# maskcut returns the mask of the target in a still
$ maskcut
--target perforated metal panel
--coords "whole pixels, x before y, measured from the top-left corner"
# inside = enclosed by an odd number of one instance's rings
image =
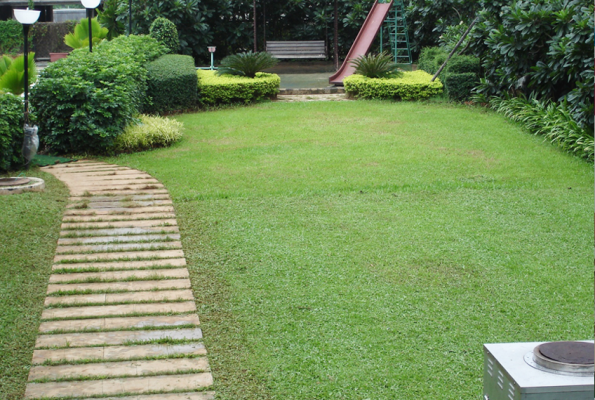
[[[484,345],[484,400],[594,400],[594,381],[593,376],[588,377],[566,376],[542,371],[528,365],[524,359],[525,355],[544,342],[535,342],[531,343],[518,343],[488,344]]]

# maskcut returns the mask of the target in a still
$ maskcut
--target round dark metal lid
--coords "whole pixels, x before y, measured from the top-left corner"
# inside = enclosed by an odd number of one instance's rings
[[[24,185],[32,181],[28,178],[0,178],[0,187]]]
[[[537,346],[534,352],[538,352],[543,356],[550,360],[560,363],[576,365],[593,365],[595,348],[593,343],[565,341],[567,342],[553,342],[547,343]]]

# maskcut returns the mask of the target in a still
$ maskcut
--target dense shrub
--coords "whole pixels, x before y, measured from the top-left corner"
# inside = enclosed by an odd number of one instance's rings
[[[189,109],[196,105],[198,85],[196,75],[196,70],[192,57],[181,55],[164,55],[156,60],[147,64],[148,78],[148,94],[147,98],[152,103],[146,105],[145,111],[155,113],[168,112],[168,111]]]
[[[445,92],[450,100],[459,101],[465,101],[471,98],[472,91],[479,83],[479,79],[476,73],[464,72],[466,73],[449,73],[445,75],[443,79],[444,81]]]
[[[23,123],[23,103],[20,97],[15,96],[11,94],[6,94],[0,93],[0,110],[3,110],[0,114],[0,171],[7,171],[25,163],[21,154],[21,150],[24,138]]]
[[[448,53],[443,49],[439,47],[426,47],[421,50],[418,62],[418,69],[422,70],[432,75],[436,73],[441,65],[447,59]]]
[[[257,73],[255,78],[249,78],[240,76],[230,75],[217,76],[214,71],[197,70],[199,91],[199,101],[203,104],[207,105],[226,104],[241,102],[247,103],[277,96],[280,84],[280,80],[279,76],[275,74]]]
[[[269,53],[263,52],[258,53],[248,52],[228,56],[223,59],[217,73],[219,75],[240,75],[250,78],[254,78],[258,72],[273,67],[280,61]]]
[[[181,139],[183,135],[182,131],[183,125],[181,122],[171,119],[142,115],[139,122],[136,121],[128,125],[123,133],[116,138],[112,150],[113,152],[118,153],[126,152],[127,153],[141,151],[161,147],[166,147]]]
[[[102,153],[111,147],[115,139],[142,109],[146,92],[146,80],[147,72],[143,65],[148,61],[164,53],[164,49],[154,38],[131,36],[121,36],[110,42],[106,41],[100,43],[91,54],[86,49],[74,50],[69,57],[50,64],[43,72],[31,92],[31,106],[40,127],[42,141],[54,151],[61,153]]]
[[[430,97],[441,93],[443,89],[442,83],[438,80],[431,82],[431,75],[423,71],[403,72],[402,76],[396,78],[382,79],[367,78],[361,75],[353,75],[344,79],[344,83],[345,89],[348,94],[357,98],[370,99],[388,99],[417,100],[426,99]]]
[[[592,162],[594,158],[594,144],[593,131],[580,126],[574,119],[566,103],[559,104],[551,101],[540,101],[535,98],[526,99],[523,96],[507,99],[493,96],[488,104],[495,110],[520,123],[533,134],[545,136],[550,141],[560,146],[569,152]]]
[[[9,20],[5,21],[0,21],[0,54],[16,54],[22,51],[23,43],[23,30],[22,26],[18,21],[14,20]]]
[[[170,53],[177,53],[179,49],[180,45],[177,28],[171,21],[166,18],[158,17],[152,24],[150,28],[150,35],[162,44],[168,49]]]
[[[393,60],[392,55],[387,52],[385,52],[378,54],[361,55],[350,63],[355,67],[355,73],[370,78],[383,78],[396,77],[398,74],[398,66]]]
[[[549,1],[522,0],[511,2],[482,0],[482,10],[478,24],[473,34],[474,52],[481,57],[486,73],[479,91],[487,97],[524,94],[527,98],[532,95],[543,101],[550,100],[561,102],[568,101],[568,108],[576,122],[585,128],[593,131],[593,96],[594,76],[593,72],[594,8],[593,2],[583,0]]]
[[[449,61],[439,76],[444,83],[445,91],[449,99],[456,101],[464,101],[470,98],[472,94],[472,90],[479,85],[480,81],[479,75],[480,71],[480,63],[479,58],[473,56],[455,55]],[[430,47],[422,49],[419,60],[418,68],[431,74],[435,74],[446,59],[448,55],[444,49],[439,47]]]

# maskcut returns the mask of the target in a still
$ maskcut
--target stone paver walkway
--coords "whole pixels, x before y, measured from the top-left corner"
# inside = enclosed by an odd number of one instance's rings
[[[83,161],[76,163],[52,166],[41,169],[56,176],[70,188],[71,198],[64,216],[35,350],[25,399],[74,397],[78,399],[101,397],[105,399],[136,400],[212,400],[215,393],[207,391],[213,382],[205,349],[173,207],[167,191],[159,182],[144,172],[99,162]]]

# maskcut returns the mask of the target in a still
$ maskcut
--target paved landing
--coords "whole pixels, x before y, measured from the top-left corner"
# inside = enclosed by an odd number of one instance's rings
[[[190,282],[174,211],[168,192],[156,179],[141,171],[94,161],[81,161],[76,163],[57,165],[41,168],[64,182],[71,190],[71,199],[64,216],[35,350],[25,395],[26,399],[76,398],[81,399],[98,398],[128,400],[213,400],[215,394],[209,390],[213,382]]]

